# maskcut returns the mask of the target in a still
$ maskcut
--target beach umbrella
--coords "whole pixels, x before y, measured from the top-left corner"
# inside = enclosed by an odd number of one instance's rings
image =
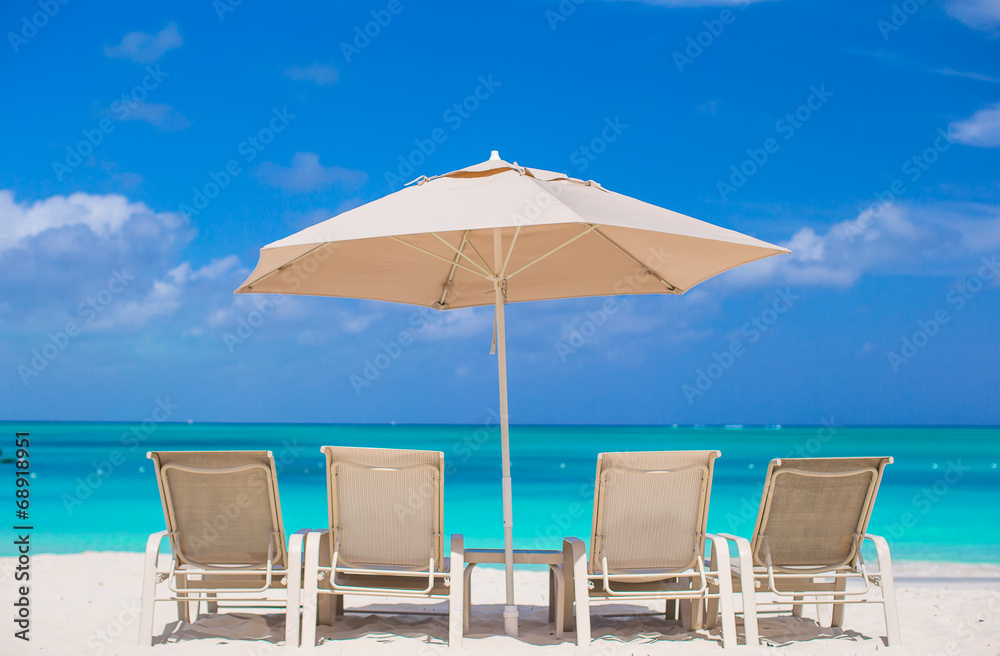
[[[598,183],[503,161],[494,150],[488,161],[442,175],[419,178],[402,189],[262,247],[257,266],[236,293],[273,293],[369,299],[418,305],[441,310],[494,305],[494,343],[498,357],[506,582],[505,629],[509,635],[517,635],[517,610],[513,596],[513,527],[508,424],[504,307],[506,303],[590,296],[637,294],[681,294],[709,278],[734,267],[788,251],[783,248],[605,189]]]

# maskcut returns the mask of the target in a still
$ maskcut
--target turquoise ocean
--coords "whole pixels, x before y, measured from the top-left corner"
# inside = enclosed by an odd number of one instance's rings
[[[847,427],[827,426],[710,426],[625,427],[617,426],[512,426],[511,433],[515,548],[559,548],[564,535],[589,539],[596,457],[602,451],[717,449],[723,454],[716,462],[708,530],[748,535],[752,530],[768,463],[772,458],[873,455],[894,457],[895,462],[887,467],[869,531],[888,538],[894,559],[1000,562],[1000,428],[932,427]],[[281,503],[286,531],[327,526],[322,445],[363,446],[430,449],[445,453],[445,534],[463,533],[468,547],[502,547],[499,429],[491,422],[480,426],[212,424],[161,424],[0,422],[0,447],[4,460],[13,456],[16,431],[30,434],[30,523],[34,553],[73,553],[87,551],[142,551],[147,536],[165,526],[156,483],[147,450],[270,450],[278,463]],[[14,464],[0,464],[0,494],[4,532],[22,521],[16,519]],[[13,539],[0,540],[0,555],[13,556]]]

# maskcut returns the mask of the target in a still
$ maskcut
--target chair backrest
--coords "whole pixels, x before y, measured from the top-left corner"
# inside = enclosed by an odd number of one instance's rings
[[[274,461],[270,451],[189,451],[185,452],[150,452],[146,455],[154,462],[167,526],[173,551],[182,564],[227,567],[252,567],[267,564],[269,553],[274,567],[284,568],[286,561],[286,547]]]
[[[598,455],[591,548],[590,574],[602,572],[602,558],[607,557],[608,574],[647,570],[681,570],[693,567],[703,552],[714,460],[721,454],[717,451],[676,451],[672,452],[635,452],[603,453]]]
[[[330,546],[339,546],[339,566],[378,567],[427,571],[429,559],[433,554],[436,571],[443,571],[443,490],[444,456],[442,452],[414,450],[324,446],[322,450],[326,455],[329,521],[334,538]]]
[[[885,465],[892,462],[892,457],[862,457],[854,458],[773,459],[769,466],[751,546],[755,566],[767,566],[769,550],[771,564],[777,569],[789,567],[834,568],[846,565],[857,557],[857,536],[865,534]]]

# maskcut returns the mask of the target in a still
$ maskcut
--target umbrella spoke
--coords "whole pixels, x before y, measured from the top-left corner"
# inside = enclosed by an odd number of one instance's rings
[[[599,230],[595,230],[595,233],[606,241],[644,270],[651,276],[655,277],[660,282],[671,292],[681,292],[678,288],[667,281],[661,276],[613,240]]]
[[[456,257],[455,262],[457,263],[460,258],[464,257],[484,275],[489,276],[491,272],[486,268],[482,267],[466,254],[463,252],[465,244],[468,243],[469,229],[464,232],[462,243],[457,249],[437,233],[433,231],[431,234],[456,253]]]
[[[442,309],[446,307],[446,297],[451,288],[454,276],[457,269],[457,264],[461,256],[465,246],[468,242],[469,230],[466,230],[463,235],[462,240],[446,281],[444,285],[438,305]]]
[[[410,247],[432,257],[481,277],[487,280],[491,280],[491,277],[480,272],[448,259],[421,247],[394,236],[388,236],[388,239]]]
[[[247,290],[252,291],[254,285],[283,271],[287,268],[297,263],[306,257],[327,245],[330,242],[323,242],[311,249],[277,268],[257,278],[251,282],[245,284]]]
[[[513,272],[505,277],[508,279],[512,278],[519,273],[572,243],[589,233],[595,231],[599,226],[595,224],[588,224],[588,227],[584,231],[528,263]]]
[[[504,260],[503,266],[499,274],[499,275],[503,276],[505,274],[509,261],[514,250],[515,245],[519,234],[521,230],[521,226],[517,226],[509,249],[506,256]]]

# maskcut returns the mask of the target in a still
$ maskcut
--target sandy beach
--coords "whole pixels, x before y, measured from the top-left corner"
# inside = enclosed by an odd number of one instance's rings
[[[30,643],[15,639],[10,621],[0,641],[0,653],[69,655],[138,654],[193,656],[213,654],[250,654],[257,656],[293,651],[283,645],[284,617],[279,615],[241,615],[204,616],[192,625],[177,625],[175,607],[168,603],[157,606],[154,631],[166,643],[148,647],[136,646],[143,555],[135,553],[92,552],[68,555],[38,555],[32,559]],[[897,590],[903,646],[895,654],[970,654],[997,655],[1000,649],[1000,565],[902,562],[896,564]],[[421,655],[446,654],[446,617],[419,612],[444,613],[445,605],[399,604],[394,600],[358,597],[348,600],[348,612],[333,630],[324,626],[319,632],[324,639],[317,653],[340,654],[387,653]],[[583,654],[574,644],[572,631],[559,641],[547,621],[546,574],[536,571],[517,571],[517,598],[522,612],[520,639],[501,636],[502,570],[480,568],[474,573],[472,625],[462,650],[472,654]],[[653,606],[598,605],[593,614],[595,640],[588,653],[606,655],[681,653],[721,653],[717,632],[687,632],[655,613]],[[762,618],[761,635],[777,647],[740,648],[741,653],[794,654],[869,654],[885,648],[880,607],[850,605],[842,631],[818,626],[816,606],[806,606],[804,618]],[[13,558],[0,559],[1,601],[8,610],[14,602]],[[374,616],[370,611],[396,609],[410,614]],[[256,636],[257,640],[233,640],[235,634]]]

